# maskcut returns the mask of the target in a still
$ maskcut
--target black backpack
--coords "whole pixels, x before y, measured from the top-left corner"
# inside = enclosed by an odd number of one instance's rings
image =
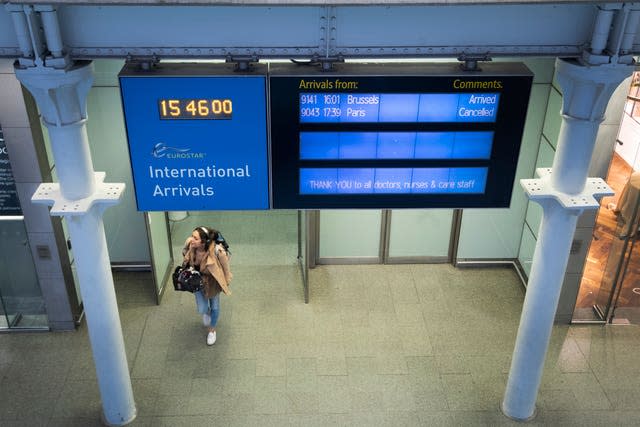
[[[217,236],[215,240],[215,244],[221,244],[224,248],[228,255],[230,256],[231,254],[229,247],[229,245],[225,238],[222,236],[221,232],[217,231]]]

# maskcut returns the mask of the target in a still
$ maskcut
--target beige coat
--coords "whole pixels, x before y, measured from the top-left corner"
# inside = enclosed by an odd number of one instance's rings
[[[199,266],[199,270],[203,277],[204,288],[203,293],[206,298],[212,298],[222,291],[227,295],[231,295],[231,291],[229,288],[233,276],[230,269],[229,257],[223,246],[219,244],[215,245],[211,244],[209,248],[207,256],[202,259]],[[189,240],[188,238],[183,251],[184,257],[184,261],[190,265],[195,266],[195,249],[191,249],[188,244]]]

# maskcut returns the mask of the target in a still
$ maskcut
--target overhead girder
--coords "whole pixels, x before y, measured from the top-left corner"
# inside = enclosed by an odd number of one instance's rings
[[[43,10],[53,10],[56,15],[65,52],[71,59],[144,57],[155,56],[159,58],[223,58],[248,56],[267,59],[308,58],[457,57],[461,55],[476,56],[528,56],[579,57],[590,47],[597,21],[602,28],[602,8],[617,12],[623,8],[632,9],[635,3],[580,3],[480,4],[434,5],[284,5],[170,5],[126,5],[118,4],[96,5],[59,4],[52,7],[11,3],[0,10],[0,57],[23,57],[13,14],[22,14],[31,7],[33,16],[44,14]],[[640,42],[636,41],[634,30],[628,54],[640,54]],[[44,34],[34,40],[45,40]]]

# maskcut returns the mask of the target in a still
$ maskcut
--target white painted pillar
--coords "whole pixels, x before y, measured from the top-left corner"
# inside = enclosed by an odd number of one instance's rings
[[[105,174],[94,172],[89,150],[86,128],[86,100],[93,78],[92,64],[87,61],[75,63],[67,69],[56,69],[40,66],[22,68],[18,66],[15,71],[17,77],[33,95],[42,114],[43,121],[49,132],[54,160],[59,183],[41,184],[32,198],[34,202],[52,205],[51,215],[64,217],[67,223],[74,254],[103,408],[103,420],[106,424],[120,426],[130,422],[136,417],[136,410],[126,356],[102,218],[103,213],[108,205],[117,204],[125,184],[107,184],[103,182]]]
[[[544,210],[534,255],[504,399],[502,403],[502,412],[509,417],[518,420],[527,420],[535,417],[535,403],[543,372],[543,368],[578,217],[584,209],[597,209],[599,205],[597,198],[613,193],[600,178],[586,178],[599,126],[609,98],[617,86],[633,72],[633,65],[609,64],[594,66],[584,65],[572,60],[556,59],[556,74],[563,93],[562,123],[553,168],[537,170],[542,179],[522,180],[522,184],[530,199],[539,203]]]

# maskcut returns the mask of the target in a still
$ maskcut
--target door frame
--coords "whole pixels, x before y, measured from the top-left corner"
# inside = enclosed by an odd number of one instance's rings
[[[392,210],[387,210],[388,214],[388,222],[385,226],[384,252],[383,261],[384,264],[454,264],[457,255],[458,245],[462,220],[462,209],[452,209],[451,225],[447,255],[443,257],[441,256],[401,256],[391,257],[389,254],[389,248],[391,233],[391,228]],[[382,241],[380,246],[383,246]]]

